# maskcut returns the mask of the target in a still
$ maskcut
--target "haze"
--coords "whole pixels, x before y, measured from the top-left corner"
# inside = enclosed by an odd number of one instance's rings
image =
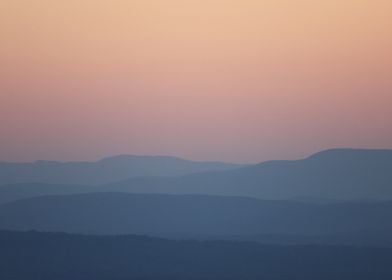
[[[390,128],[392,96],[392,32],[392,1],[382,0],[276,0],[272,1],[248,0],[164,0],[128,1],[70,0],[66,1],[40,0],[1,0],[0,8],[0,160],[25,161],[40,159],[73,160],[88,160],[114,154],[167,154],[199,160],[219,160],[237,162],[253,162],[282,158],[299,158],[323,149],[338,147],[373,148],[392,148],[392,132]]]

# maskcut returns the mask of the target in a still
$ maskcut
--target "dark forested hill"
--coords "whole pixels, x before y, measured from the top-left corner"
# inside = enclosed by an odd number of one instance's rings
[[[392,249],[310,246],[269,246],[253,243],[216,241],[212,242],[182,241],[174,241],[138,236],[99,237],[55,233],[19,232],[2,232],[0,234],[0,279],[13,280],[108,280],[142,279],[147,280],[215,280],[219,279],[232,280],[276,280],[280,279],[301,280],[329,280],[333,279],[378,280],[392,280]]]

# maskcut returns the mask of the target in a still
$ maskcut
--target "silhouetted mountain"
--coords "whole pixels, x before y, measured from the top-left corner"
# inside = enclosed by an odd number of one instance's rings
[[[214,280],[218,279],[233,280],[243,279],[248,280],[275,280],[279,279],[302,280],[329,280],[333,279],[378,280],[392,280],[392,267],[390,263],[392,256],[392,249],[309,246],[269,246],[246,242],[231,242],[217,241],[211,242],[183,241],[174,241],[138,236],[127,236],[105,237],[73,235],[56,233],[18,232],[0,232],[0,279],[15,280],[91,280],[121,280],[125,279],[146,280]]]
[[[119,181],[134,177],[145,176],[180,176],[189,174],[214,170],[227,170],[236,168],[242,166],[235,164],[229,164],[217,162],[202,162],[190,161],[174,157],[158,156],[140,156],[123,155],[106,158],[96,162],[66,162],[40,161],[29,163],[20,163],[0,162],[0,184],[31,183],[70,184],[79,184],[96,185]]]
[[[303,160],[287,161],[271,161],[251,166],[224,172],[208,172],[190,175],[177,178],[137,178],[117,183],[107,185],[107,190],[118,191],[149,193],[198,194],[245,196],[267,199],[284,199],[311,198],[318,201],[339,200],[392,200],[392,150],[369,150],[337,149],[321,152]]]
[[[251,198],[206,196],[200,195],[172,195],[109,193],[93,193],[63,196],[46,196],[22,200],[0,206],[0,229],[58,231],[73,233],[102,234],[145,234],[157,236],[215,236],[276,234],[283,235],[324,235],[340,233],[373,232],[392,233],[392,202],[367,203],[314,204],[284,201],[265,201]]]

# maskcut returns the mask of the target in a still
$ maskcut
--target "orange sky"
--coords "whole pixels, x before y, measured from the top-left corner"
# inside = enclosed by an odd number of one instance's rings
[[[22,161],[39,159],[88,160],[119,153],[176,155],[188,158],[249,162],[283,158],[297,158],[325,148],[340,147],[392,148],[392,132],[390,123],[392,118],[392,2],[388,0],[127,0],[1,0],[0,6],[0,160]]]

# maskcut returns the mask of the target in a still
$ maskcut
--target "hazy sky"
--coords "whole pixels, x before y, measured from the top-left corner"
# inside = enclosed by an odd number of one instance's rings
[[[75,160],[88,160],[119,153],[175,155],[193,159],[253,162],[271,159],[302,157],[318,150],[336,147],[392,148],[392,1],[388,0],[132,0],[0,0],[0,160],[25,161],[40,159]]]

